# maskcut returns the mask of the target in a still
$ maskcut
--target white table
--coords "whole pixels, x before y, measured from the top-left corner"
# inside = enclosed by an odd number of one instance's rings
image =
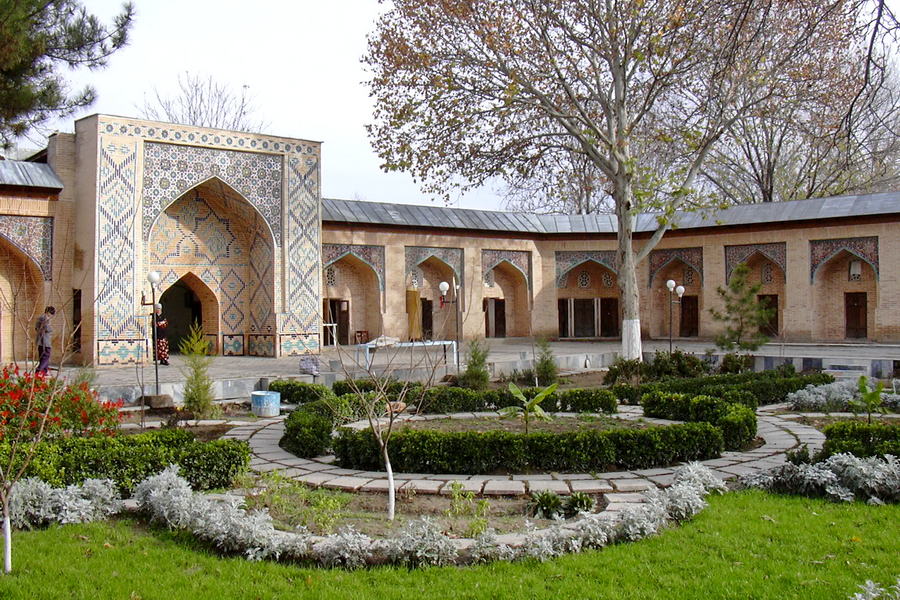
[[[384,348],[414,348],[443,347],[446,363],[446,351],[449,346],[451,351],[454,365],[457,364],[458,352],[457,341],[434,340],[436,341],[425,341],[403,342],[387,345],[377,345],[374,341],[363,344],[356,345],[356,363],[360,364],[360,355],[363,354],[365,361],[365,367],[367,371],[370,368],[375,351]]]

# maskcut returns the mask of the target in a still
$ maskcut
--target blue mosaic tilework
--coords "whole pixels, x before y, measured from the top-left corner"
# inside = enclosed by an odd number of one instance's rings
[[[247,355],[252,356],[275,357],[275,335],[267,334],[249,334],[247,337]]]
[[[147,343],[147,338],[140,338],[137,339],[97,340],[97,364],[102,365],[129,364],[140,363],[148,356]]]
[[[97,256],[97,336],[99,340],[108,339],[135,338],[139,336],[140,330],[135,315],[135,268],[136,262],[134,241],[136,164],[137,149],[134,144],[108,144],[101,138],[98,190],[96,242]]]
[[[528,283],[528,288],[532,290],[532,279],[531,252],[527,251],[497,250],[488,249],[482,251],[482,278],[484,282],[493,285],[493,280],[492,273],[494,268],[502,262],[507,262],[521,272]]]
[[[865,237],[822,240],[810,240],[810,281],[814,283],[815,275],[819,268],[840,252],[845,251],[868,263],[874,270],[876,281],[879,277],[879,249],[877,236]]]
[[[317,159],[312,157],[306,158],[288,157],[288,221],[287,230],[288,242],[287,271],[285,278],[287,287],[285,311],[288,315],[283,318],[281,333],[295,333],[318,334],[321,320],[321,301],[320,210],[318,172],[319,164]]]
[[[703,254],[701,246],[692,248],[680,248],[653,250],[650,254],[649,261],[649,269],[648,288],[653,286],[654,279],[658,273],[674,261],[680,261],[698,273],[700,278],[701,285],[703,280]]]
[[[556,271],[556,280],[558,289],[566,287],[566,277],[571,270],[580,265],[586,262],[593,262],[601,265],[609,269],[614,273],[618,274],[616,255],[616,251],[555,251]]]
[[[227,334],[222,336],[223,340],[223,355],[228,356],[244,356],[244,335],[229,335]]]
[[[459,248],[449,248],[405,246],[405,259],[406,273],[407,277],[418,274],[418,281],[422,280],[421,273],[416,273],[419,265],[428,259],[434,257],[448,265],[452,270],[461,286],[464,281],[463,275],[464,271],[463,264],[463,249]]]
[[[377,276],[380,291],[385,291],[385,253],[384,246],[368,245],[333,244],[322,244],[322,268],[326,269],[333,264],[345,256],[352,255],[371,267]]]
[[[208,147],[275,152],[312,155],[317,153],[317,144],[296,140],[243,132],[216,130],[202,130],[198,131],[194,128],[176,124],[164,123],[137,123],[130,119],[102,116],[99,121],[100,132],[105,134],[138,137],[143,139]]]
[[[307,354],[314,354],[320,352],[320,343],[318,334],[283,334],[279,336],[280,338],[280,356],[297,356]]]
[[[282,156],[274,154],[265,154],[146,142],[144,147],[143,190],[143,232],[146,239],[157,216],[178,198],[199,184],[216,177],[238,192],[260,212],[271,227],[276,243],[280,245],[281,235],[281,214]]]
[[[0,215],[0,236],[5,238],[18,248],[40,268],[44,280],[48,281],[52,280],[52,253],[53,217],[39,217],[15,215]]]
[[[778,243],[753,244],[730,246],[725,246],[725,260],[726,282],[730,280],[733,270],[740,264],[746,263],[751,257],[757,253],[779,266],[786,278],[787,269],[786,260],[786,242],[776,242]]]

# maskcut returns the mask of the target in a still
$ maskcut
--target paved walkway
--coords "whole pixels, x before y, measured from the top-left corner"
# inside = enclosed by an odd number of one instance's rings
[[[603,495],[608,504],[606,510],[619,510],[630,503],[644,501],[641,492],[655,486],[660,487],[672,484],[674,467],[602,473],[557,473],[521,475],[482,475],[395,473],[396,487],[424,494],[449,494],[451,481],[462,483],[463,489],[485,496],[516,496],[542,490],[551,490],[563,495],[578,491]],[[248,441],[252,452],[251,469],[257,472],[275,472],[313,486],[349,491],[386,492],[388,485],[386,473],[345,469],[336,466],[332,456],[303,460],[279,448],[278,443],[284,432],[284,416],[237,426],[223,437]],[[806,443],[812,453],[821,448],[825,436],[815,429],[774,413],[787,405],[772,405],[758,409],[758,436],[766,441],[762,447],[744,452],[724,452],[720,458],[702,462],[718,476],[725,479],[772,468],[785,462],[785,453]],[[619,406],[622,418],[633,419],[642,417],[642,408],[635,406]]]

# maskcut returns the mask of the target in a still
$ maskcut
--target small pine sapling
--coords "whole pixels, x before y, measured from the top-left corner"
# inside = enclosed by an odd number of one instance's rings
[[[539,351],[537,357],[534,368],[534,372],[538,385],[545,386],[553,384],[558,381],[558,369],[551,346],[546,338],[539,338],[536,342]]]
[[[471,341],[468,346],[466,364],[466,369],[458,376],[458,385],[461,387],[471,389],[475,391],[482,391],[487,389],[490,379],[490,374],[487,365],[487,359],[490,349],[485,342],[477,339]]]
[[[758,295],[762,284],[751,284],[749,280],[750,269],[745,263],[734,268],[726,288],[718,287],[717,293],[724,306],[722,312],[711,307],[710,312],[714,320],[725,323],[725,331],[717,336],[715,342],[718,347],[728,351],[733,350],[754,351],[770,340],[762,331],[769,323],[775,311],[759,300]]]
[[[185,368],[183,373],[185,377],[184,392],[184,409],[193,414],[195,419],[209,418],[219,412],[214,404],[213,389],[213,382],[209,374],[209,368],[213,359],[208,355],[209,346],[204,337],[202,327],[195,322],[191,327],[188,336],[182,340],[179,346],[179,350],[184,356]]]

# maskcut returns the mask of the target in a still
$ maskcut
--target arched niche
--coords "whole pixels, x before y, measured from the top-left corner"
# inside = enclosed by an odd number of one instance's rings
[[[380,307],[381,297],[379,278],[373,267],[353,254],[346,254],[325,265],[323,275],[323,323],[335,323],[336,330],[326,329],[325,345],[332,345],[334,341],[331,336],[336,335],[339,343],[353,343],[364,338],[373,339],[382,334],[382,315]]]
[[[25,361],[36,359],[36,349],[34,343],[34,324],[44,308],[44,296],[43,275],[39,265],[16,245],[0,235],[0,358],[4,363]],[[57,316],[54,320],[54,348],[61,337],[71,333],[70,328],[71,323],[66,323],[64,307],[57,307]],[[54,352],[54,360],[59,359],[58,355]]]
[[[841,250],[819,265],[814,274],[812,289],[812,313],[813,337],[817,341],[858,340],[874,339],[878,336],[875,330],[875,309],[878,304],[877,274],[869,262],[846,250]]]
[[[488,271],[484,281],[483,304],[486,337],[524,337],[530,335],[530,326],[531,314],[529,302],[529,290],[527,278],[521,269],[507,261],[503,260]]]

